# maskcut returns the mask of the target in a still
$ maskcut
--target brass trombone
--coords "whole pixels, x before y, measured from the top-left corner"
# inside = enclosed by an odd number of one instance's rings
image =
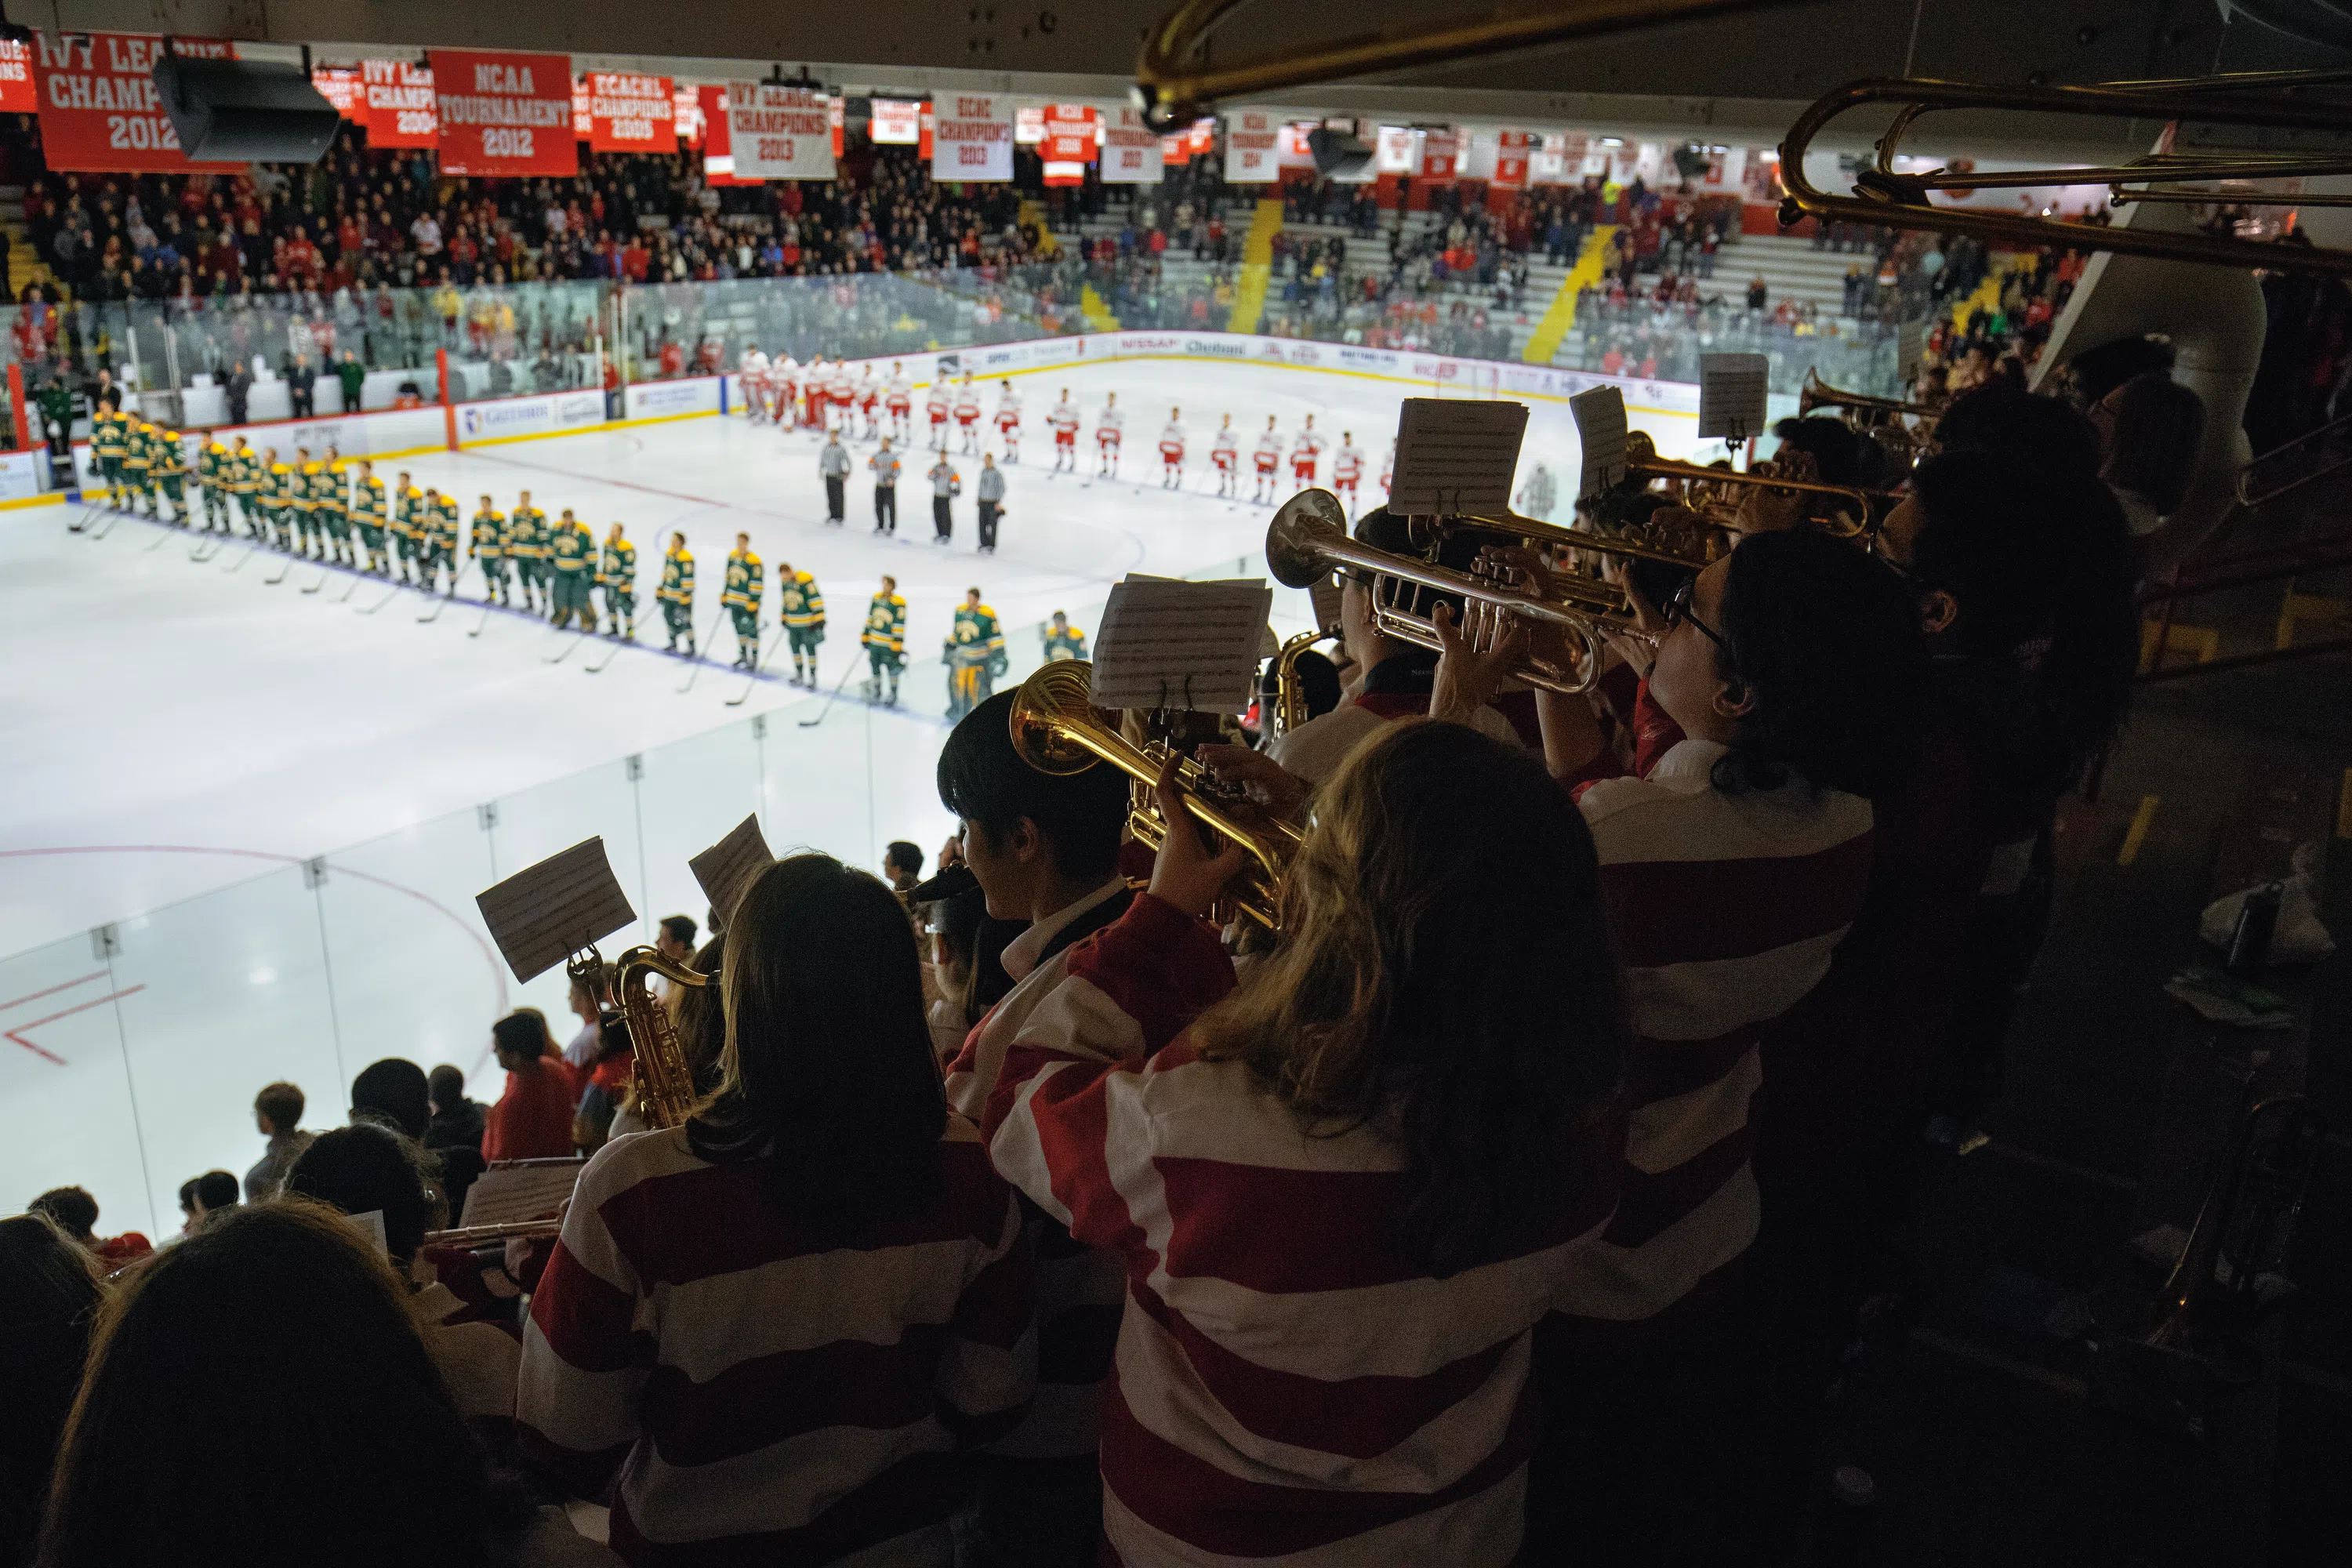
[[[2105,251],[2237,268],[2352,273],[2352,249],[2281,245],[2199,233],[2071,224],[2016,214],[1931,205],[1930,192],[2049,184],[2105,184],[2128,199],[2134,186],[2153,187],[2161,195],[2181,179],[2273,177],[2352,173],[2352,156],[2324,153],[2159,153],[2113,166],[2043,169],[1982,174],[1941,170],[1908,175],[1893,168],[1902,137],[1921,114],[1938,110],[1992,110],[2174,123],[2331,132],[2352,128],[2352,109],[2318,98],[2287,96],[2295,89],[2352,80],[2352,72],[2321,71],[2248,73],[2185,79],[2080,86],[2022,87],[1895,79],[1863,79],[1838,88],[1809,107],[1790,129],[1780,148],[1779,174],[1786,193],[1780,214],[1784,226],[1804,216],[1967,235],[1991,246]],[[1879,143],[1875,166],[1858,174],[1851,196],[1830,195],[1806,179],[1803,162],[1813,140],[1832,120],[1871,104],[1895,104],[1898,111]]]
[[[1156,851],[1171,827],[1160,817],[1149,786],[1155,784],[1167,757],[1166,746],[1155,742],[1138,744],[1122,734],[1116,716],[1092,706],[1090,661],[1065,660],[1045,664],[1024,679],[1015,693],[1007,721],[1014,749],[1033,768],[1055,776],[1074,773],[1105,761],[1146,788],[1137,791],[1128,826],[1138,840]],[[1230,896],[1240,912],[1268,930],[1278,930],[1281,878],[1302,841],[1297,827],[1243,799],[1216,791],[1201,765],[1187,756],[1179,763],[1178,778],[1190,816],[1244,847],[1249,858]]]
[[[1283,504],[1269,525],[1265,552],[1271,574],[1289,587],[1303,587],[1343,566],[1371,574],[1374,622],[1382,634],[1428,649],[1442,647],[1433,617],[1407,606],[1405,586],[1459,595],[1549,626],[1562,634],[1570,653],[1567,664],[1531,652],[1513,673],[1532,687],[1570,694],[1589,690],[1602,672],[1602,643],[1612,635],[1655,640],[1639,623],[1622,591],[1578,574],[1561,574],[1559,599],[1548,598],[1487,576],[1385,552],[1349,539],[1342,506],[1330,491],[1310,488]],[[1604,548],[1607,542],[1523,518],[1514,518],[1498,531],[1549,530],[1585,547]],[[1464,519],[1460,522],[1498,527],[1487,520]]]
[[[1428,65],[1445,64],[1653,26],[1786,4],[1786,0],[1561,0],[1551,10],[1352,37],[1317,47],[1272,51],[1211,67],[1202,63],[1212,32],[1249,0],[1185,0],[1150,28],[1138,61],[1134,100],[1148,126],[1160,132],[1172,130],[1235,98]]]

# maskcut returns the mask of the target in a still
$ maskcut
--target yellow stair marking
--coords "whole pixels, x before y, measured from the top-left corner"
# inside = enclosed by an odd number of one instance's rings
[[[1521,355],[1526,363],[1549,364],[1574,321],[1576,304],[1582,289],[1599,283],[1618,226],[1596,226],[1580,248],[1577,260],[1562,279],[1561,285],[1531,335]]]
[[[1106,302],[1092,283],[1082,284],[1080,310],[1089,331],[1097,332],[1118,331],[1122,323],[1110,312]]]
[[[1260,326],[1270,280],[1273,239],[1283,225],[1283,203],[1278,199],[1268,198],[1258,201],[1244,246],[1242,266],[1227,330],[1235,333],[1255,333]]]
[[[2284,595],[2275,636],[2275,648],[2283,652],[2294,647],[2295,626],[2301,620],[2339,624],[2352,619],[2352,602],[2336,598],[2300,594],[2290,589]]]
[[[2119,867],[2129,867],[2135,862],[2148,832],[2158,805],[2158,795],[2147,795],[2141,799],[2118,853],[2117,863]]]

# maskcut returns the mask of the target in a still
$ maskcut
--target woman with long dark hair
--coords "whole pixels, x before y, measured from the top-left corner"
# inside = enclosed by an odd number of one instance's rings
[[[1040,1011],[1013,1045],[984,1120],[995,1164],[1080,1241],[1120,1257],[1129,1279],[1114,1383],[1100,1411],[1105,1535],[1129,1568],[1358,1548],[1385,1560],[1501,1565],[1517,1552],[1534,1416],[1528,1381],[1530,1330],[1559,1302],[1571,1261],[1610,1213],[1614,1145],[1604,1120],[1626,1031],[1621,984],[1603,927],[1592,841],[1574,806],[1526,752],[1458,724],[1402,720],[1367,741],[1322,787],[1306,842],[1285,879],[1281,944],[1240,983],[1202,915],[1239,863],[1231,846],[1213,858],[1192,832],[1168,834],[1147,896],[1068,956],[1072,1005]],[[1160,809],[1176,821],[1182,805],[1163,778]]]
[[[683,1126],[615,1138],[584,1169],[527,1327],[518,1415],[527,1447],[588,1498],[612,1495],[612,1543],[630,1562],[764,1557],[818,1563],[880,1548],[894,1564],[951,1562],[950,1520],[964,1500],[959,1447],[1009,1429],[1028,1399],[1030,1282],[1016,1201],[990,1168],[971,1126],[948,1111],[925,1021],[914,936],[902,907],[880,880],[821,854],[801,854],[762,871],[729,918],[720,980],[725,1033],[719,1085]]]
[[[103,1289],[93,1257],[42,1212],[0,1218],[0,1410],[8,1413],[0,1421],[0,1568],[17,1568],[30,1557],[61,1431],[79,1382]]]

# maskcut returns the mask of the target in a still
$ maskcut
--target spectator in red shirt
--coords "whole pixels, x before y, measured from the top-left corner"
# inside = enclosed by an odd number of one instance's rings
[[[129,1230],[115,1237],[101,1238],[93,1234],[100,1210],[96,1201],[86,1190],[77,1186],[54,1189],[40,1195],[28,1207],[49,1217],[74,1240],[99,1259],[102,1271],[110,1272],[152,1252],[152,1245],[143,1234]]]
[[[549,1037],[543,1018],[520,1011],[499,1021],[492,1029],[496,1058],[509,1074],[505,1090],[487,1114],[482,1149],[485,1161],[568,1157],[573,1153],[572,1121],[576,1098],[574,1080],[561,1058],[548,1055]]]

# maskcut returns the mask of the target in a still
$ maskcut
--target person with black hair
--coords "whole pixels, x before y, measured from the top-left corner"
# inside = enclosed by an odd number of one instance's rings
[[[698,930],[696,922],[688,916],[675,914],[660,921],[656,944],[656,951],[664,957],[679,963],[687,963],[693,955]]]
[[[310,1568],[326,1562],[354,1568],[593,1568],[615,1558],[572,1532],[557,1512],[536,1510],[520,1485],[493,1468],[423,1342],[393,1268],[341,1214],[299,1199],[243,1207],[209,1224],[139,1270],[102,1310],[89,1368],[62,1438],[37,1560],[42,1568],[174,1568],[192,1563],[235,1563],[255,1568]]]
[[[1768,464],[1755,466],[1750,472],[1777,474],[1798,480],[1845,486],[1867,486],[1876,482],[1882,460],[1874,443],[1839,419],[1817,416],[1781,419],[1772,428],[1779,444]],[[1838,498],[1816,492],[1776,489],[1767,486],[1740,486],[1736,527],[1741,532],[1772,531],[1827,519],[1840,504]]]
[[[239,1180],[233,1173],[215,1169],[195,1178],[192,1184],[194,1213],[199,1219],[239,1206]]]
[[[1873,858],[1873,805],[1910,778],[1921,730],[1928,661],[1912,598],[1894,574],[1852,544],[1810,530],[1752,533],[1681,587],[1658,615],[1659,639],[1644,686],[1678,734],[1633,777],[1607,748],[1589,700],[1538,693],[1547,757],[1557,778],[1576,792],[1599,852],[1609,924],[1627,971],[1634,1038],[1626,1066],[1633,1121],[1623,1161],[1629,1205],[1572,1271],[1561,1329],[1547,1342],[1549,1374],[1594,1449],[1582,1464],[1547,1457],[1577,1507],[1593,1510],[1613,1562],[1643,1537],[1661,1561],[1703,1560],[1732,1542],[1762,1504],[1755,1443],[1764,1409],[1748,1255],[1759,1236],[1761,1205],[1748,1157],[1750,1109],[1771,1028],[1828,975],[1834,952],[1864,906]],[[1520,629],[1480,646],[1445,623],[1441,713],[1475,701],[1527,644]],[[1510,552],[1518,572],[1540,575],[1531,554]],[[1659,1486],[1695,1502],[1668,1509]]]
[[[941,803],[961,820],[963,860],[979,887],[986,919],[976,931],[966,1016],[982,1015],[947,1067],[950,1104],[975,1120],[985,1108],[1010,1045],[1066,984],[1067,954],[1077,942],[1119,920],[1133,901],[1118,860],[1130,802],[1127,777],[1105,763],[1057,776],[1031,767],[1013,747],[1007,726],[1014,693],[992,695],[960,722],[942,749],[936,772]],[[1019,1561],[1044,1565],[1091,1563],[1100,1526],[1096,1411],[1122,1297],[1117,1259],[1075,1244],[1055,1221],[1039,1216],[1033,1225],[1038,1258],[1039,1393],[1035,1414],[985,1466],[980,1531]]]
[[[100,1275],[90,1255],[43,1212],[0,1218],[0,1563],[12,1568],[30,1561],[58,1441],[81,1376],[96,1317],[104,1298]]]
[[[92,1195],[79,1185],[46,1191],[27,1205],[28,1211],[45,1215],[97,1259],[103,1269],[110,1272],[152,1252],[152,1244],[143,1234],[131,1230],[112,1237],[101,1237],[95,1233],[100,1208]]]
[[[908,841],[891,841],[887,847],[884,860],[885,876],[892,889],[902,897],[920,882],[924,856],[919,846]]]
[[[2168,374],[2151,372],[2122,384],[2089,407],[2085,416],[2100,437],[2100,476],[2116,495],[2135,541],[2135,556],[2144,572],[2194,542],[2167,539],[2167,521],[2184,501],[2197,468],[2205,419],[2204,404],[2194,390],[2173,382]]]
[[[946,1107],[924,1024],[915,939],[901,905],[877,879],[820,854],[798,854],[763,869],[731,911],[721,981],[726,1032],[720,1088],[686,1124],[609,1143],[584,1169],[527,1324],[518,1413],[527,1448],[586,1498],[611,1497],[611,1541],[625,1560],[830,1561],[861,1552],[909,1564],[953,1562],[951,1520],[966,1502],[958,1448],[999,1435],[1020,1418],[1029,1396],[1030,1275],[1017,1203],[991,1168],[972,1128]]]
[[[257,1203],[274,1195],[285,1170],[299,1153],[310,1135],[298,1128],[307,1102],[300,1088],[282,1080],[267,1086],[257,1095],[253,1107],[257,1130],[268,1140],[264,1157],[247,1172],[243,1181],[247,1202]]]
[[[427,1092],[431,1113],[422,1142],[425,1148],[436,1151],[467,1147],[478,1152],[484,1137],[486,1108],[466,1097],[464,1071],[451,1064],[441,1064],[427,1074]]]
[[[494,1057],[508,1075],[503,1094],[486,1114],[481,1156],[488,1163],[528,1158],[560,1158],[573,1154],[572,1115],[577,1100],[576,1081],[567,1062],[551,1052],[551,1042],[543,1016],[520,1008],[492,1026]]]
[[[353,1080],[349,1121],[352,1126],[372,1120],[421,1143],[432,1115],[427,1077],[423,1069],[403,1058],[384,1058],[364,1068]]]
[[[1387,635],[1379,626],[1370,574],[1350,570],[1343,574],[1340,625],[1343,649],[1361,675],[1360,682],[1328,712],[1275,740],[1268,754],[1286,772],[1313,784],[1331,775],[1355,747],[1395,720],[1427,713],[1436,653]],[[1403,519],[1384,507],[1367,512],[1356,524],[1353,536],[1360,542],[1397,554],[1418,556]],[[1498,740],[1516,741],[1516,733],[1503,715],[1483,707],[1462,720]],[[1448,555],[1441,558],[1447,566],[1466,566],[1469,560]],[[1433,596],[1421,594],[1423,613]]]
[[[446,1223],[448,1217],[430,1154],[380,1123],[358,1121],[349,1127],[320,1134],[297,1161],[286,1178],[285,1192],[318,1201],[352,1216],[379,1215],[387,1258],[408,1288],[409,1310],[461,1413],[480,1425],[481,1434],[501,1452],[510,1445],[520,1352],[513,1339],[490,1322],[447,1323],[446,1320],[467,1309],[456,1295],[437,1281],[417,1289],[414,1266],[425,1232]]]

